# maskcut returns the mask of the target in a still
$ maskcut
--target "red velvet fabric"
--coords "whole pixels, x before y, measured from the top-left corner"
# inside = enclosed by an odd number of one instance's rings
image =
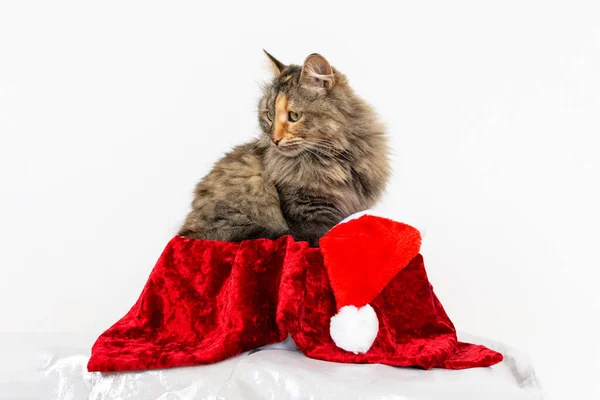
[[[329,335],[329,319],[338,311],[320,249],[308,247],[307,243],[294,241],[290,236],[274,240],[260,239],[235,243],[198,240],[176,237],[169,242],[153,270],[137,302],[124,317],[100,336],[94,344],[88,366],[89,371],[141,370],[214,363],[261,346],[282,341],[290,334],[301,351],[309,357],[329,361],[359,363],[380,363],[397,366],[437,367],[455,369],[490,366],[502,361],[502,355],[485,347],[458,342],[454,327],[429,284],[421,255],[417,255],[400,271],[370,303],[378,315],[380,328],[377,338],[368,353],[356,355],[337,348]]]
[[[279,285],[288,245],[296,245],[288,236],[274,241],[263,239],[235,243],[189,239],[177,236],[169,242],[154,268],[137,302],[125,316],[100,336],[94,344],[88,366],[88,371],[140,370],[214,363],[266,344],[280,342],[288,336],[285,328],[277,323],[275,316],[279,302]]]

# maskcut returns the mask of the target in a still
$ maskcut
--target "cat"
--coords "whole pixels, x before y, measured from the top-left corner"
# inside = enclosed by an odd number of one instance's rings
[[[192,208],[178,234],[189,238],[234,241],[259,238],[276,238],[289,234],[297,241],[306,241],[313,247],[318,246],[318,240],[335,225],[351,214],[372,207],[382,195],[390,175],[388,143],[384,128],[373,109],[353,92],[344,75],[330,65],[324,57],[318,54],[310,54],[301,65],[285,65],[265,51],[274,73],[272,81],[265,86],[258,107],[258,116],[261,133],[259,138],[235,148],[216,163],[212,170],[196,186]]]

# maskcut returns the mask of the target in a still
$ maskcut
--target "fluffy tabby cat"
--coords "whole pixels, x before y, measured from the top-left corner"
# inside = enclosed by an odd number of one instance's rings
[[[321,55],[313,54],[307,57],[303,65],[284,65],[265,51],[272,65],[275,77],[265,88],[259,104],[258,116],[262,133],[259,138],[235,148],[218,161],[208,175],[196,186],[192,208],[178,234],[191,238],[236,241],[255,238],[276,238],[290,233],[296,240],[308,241],[311,246],[317,246],[319,238],[348,215],[371,207],[383,193],[389,175],[388,148],[384,129],[372,108],[354,93],[344,76]]]

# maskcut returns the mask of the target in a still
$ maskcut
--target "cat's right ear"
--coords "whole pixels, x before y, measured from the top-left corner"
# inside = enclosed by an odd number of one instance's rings
[[[282,71],[286,68],[286,66],[275,58],[265,50],[263,48],[263,50],[265,54],[269,60],[269,63],[272,69],[274,77],[276,77],[280,75]]]
[[[320,91],[331,89],[335,83],[333,68],[325,58],[319,54],[313,53],[307,57],[302,68],[300,82],[304,85]]]

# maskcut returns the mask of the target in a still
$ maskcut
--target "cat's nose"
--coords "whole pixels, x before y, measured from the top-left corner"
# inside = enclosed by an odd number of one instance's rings
[[[277,145],[281,142],[282,138],[278,138],[272,137],[271,140],[274,145],[279,146]]]

